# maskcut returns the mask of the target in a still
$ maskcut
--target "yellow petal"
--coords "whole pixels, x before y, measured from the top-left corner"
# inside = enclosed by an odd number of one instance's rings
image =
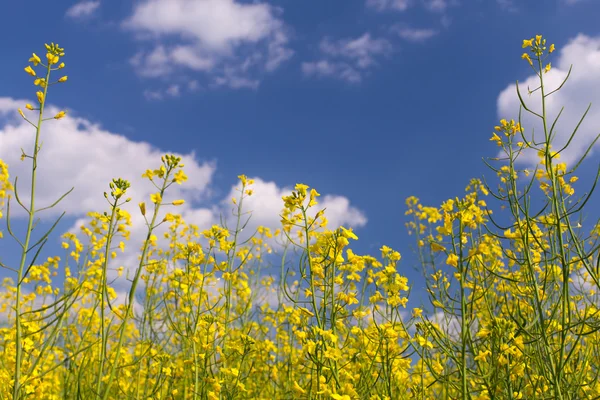
[[[26,72],[32,76],[36,76],[36,75],[35,71],[31,68],[32,67],[28,65],[25,69],[24,67],[25,72]]]

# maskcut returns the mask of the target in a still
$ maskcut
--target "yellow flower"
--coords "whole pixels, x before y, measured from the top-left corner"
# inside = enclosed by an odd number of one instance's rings
[[[533,44],[533,39],[528,39],[530,40],[523,40],[522,48],[531,47]]]
[[[420,335],[416,335],[415,338],[416,341],[420,346],[425,347],[433,348],[433,344],[428,340],[424,337]]]
[[[335,400],[351,400],[351,397],[349,395],[331,394],[331,398]]]
[[[41,59],[34,53],[33,52],[31,59],[30,57],[29,62],[32,62],[36,67],[40,62],[41,64]]]
[[[551,53],[555,51],[555,45],[553,44],[551,44],[549,48],[549,53]]]
[[[43,92],[39,91],[35,93],[37,94],[36,95],[39,103],[42,104],[44,101],[44,96]]]
[[[532,61],[530,57],[527,53],[523,53],[521,57],[529,62],[530,65],[533,65]]]
[[[185,200],[181,199],[177,200],[175,200],[171,203],[176,206],[183,205],[185,202]]]
[[[536,45],[539,45],[541,43],[542,35],[536,35],[535,39]]]
[[[176,172],[172,181],[178,184],[182,184],[181,183],[186,181],[187,179],[187,177],[183,170],[180,170]]]
[[[435,242],[431,242],[431,247],[432,251],[437,252],[446,250],[445,249],[445,247]]]
[[[319,196],[321,195],[314,189],[311,189],[310,192],[310,198],[309,202],[308,207],[312,207],[318,204],[318,202],[314,199]]]
[[[412,313],[415,318],[419,318],[422,315],[423,311],[422,309],[418,308],[414,308]]]
[[[58,119],[56,120],[63,118],[66,114],[66,112],[65,111],[61,111],[55,115],[54,118],[54,119]]]
[[[62,76],[64,77],[59,78],[58,82],[66,82],[68,78],[67,76]]]
[[[46,57],[48,61],[49,65],[55,64],[58,63],[59,59],[59,56],[53,54],[49,52],[46,54]]]
[[[449,254],[447,258],[446,263],[447,264],[454,267],[457,267],[458,261],[458,256],[455,254]]]
[[[25,72],[26,72],[32,76],[36,76],[36,75],[35,71],[31,68],[32,67],[28,65],[28,66],[24,68]]]
[[[159,193],[154,193],[156,194],[151,194],[151,201],[156,204],[159,204],[162,200],[161,194]]]
[[[486,351],[479,351],[479,353],[478,355],[474,357],[474,360],[478,361],[480,360],[484,362],[486,361],[486,358],[492,353],[488,350],[484,350]]]
[[[493,137],[489,139],[491,140],[489,141],[495,141],[498,146],[502,146],[502,140],[494,131],[493,133]]]
[[[140,202],[139,205],[140,210],[142,215],[145,216],[146,212],[146,207],[144,202]]]
[[[482,327],[476,335],[478,337],[484,338],[488,337],[491,333],[488,329]]]
[[[58,69],[61,69],[65,67],[65,63],[63,61],[60,65],[59,63]]]
[[[293,385],[293,390],[298,393],[301,394],[303,394],[307,392],[300,386],[296,380],[294,380]]]
[[[545,68],[544,71],[546,73],[550,71],[551,67],[551,63],[548,63]]]
[[[34,107],[30,104],[29,103],[25,105],[25,109],[26,108],[29,110],[34,110]]]
[[[20,115],[24,118],[26,118],[22,110],[19,108],[18,111]]]

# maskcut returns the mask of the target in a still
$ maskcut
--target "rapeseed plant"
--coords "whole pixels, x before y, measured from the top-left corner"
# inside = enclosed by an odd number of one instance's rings
[[[183,200],[166,201],[169,187],[187,180],[180,157],[164,155],[158,168],[143,173],[157,191],[137,205],[147,228],[136,266],[116,266],[129,238],[133,217],[123,208],[131,183],[114,178],[104,194],[109,208],[90,212],[79,234],[63,234],[64,257],[37,259],[52,230],[33,239],[34,216],[45,209],[35,207],[36,176],[42,123],[66,117],[64,110],[49,118],[43,116],[50,86],[68,81],[66,75],[52,82],[51,73],[64,68],[64,50],[55,44],[46,45],[46,58],[33,55],[24,71],[35,79],[37,104],[24,107],[39,114],[35,124],[19,108],[19,112],[36,130],[33,151],[21,155],[32,162],[31,194],[27,205],[19,198],[17,180],[10,182],[8,166],[0,160],[0,207],[6,206],[7,231],[16,241],[22,254],[18,266],[0,265],[14,275],[4,280],[0,309],[7,323],[0,330],[0,399],[336,399],[567,399],[596,398],[599,393],[600,313],[598,307],[600,222],[583,238],[579,217],[593,190],[575,198],[579,162],[569,169],[559,156],[569,143],[557,151],[552,149],[555,123],[546,116],[544,76],[552,66],[546,59],[556,48],[539,35],[523,41],[523,57],[540,79],[541,113],[535,113],[518,92],[523,110],[538,117],[543,126],[544,138],[528,137],[520,121],[502,119],[490,138],[505,154],[488,163],[499,179],[494,189],[484,179],[471,179],[462,198],[448,199],[438,207],[424,206],[415,196],[406,199],[409,232],[414,234],[431,304],[407,311],[411,286],[400,270],[401,253],[383,245],[378,257],[355,254],[350,243],[359,239],[351,228],[330,227],[317,190],[301,183],[282,199],[281,227],[274,231],[262,226],[247,240],[240,235],[248,223],[245,199],[253,194],[252,180],[240,174],[239,196],[232,199],[236,226],[219,225],[203,230],[164,208],[183,205]],[[28,212],[25,239],[18,238],[10,228],[11,195]],[[540,159],[535,171],[517,169],[516,161],[524,152],[536,151]],[[487,205],[498,200],[511,214],[505,223]],[[275,256],[281,256],[279,278],[264,273]],[[118,297],[116,277],[127,278],[124,300]],[[164,223],[167,246],[159,246],[157,228]],[[532,202],[534,190],[539,190],[542,205]],[[580,277],[584,285],[573,285],[573,277]],[[61,281],[57,283],[57,270],[65,271]]]

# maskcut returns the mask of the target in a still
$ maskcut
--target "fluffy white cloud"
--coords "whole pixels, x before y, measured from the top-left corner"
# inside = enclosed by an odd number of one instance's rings
[[[65,16],[75,19],[82,19],[90,17],[96,13],[100,5],[100,1],[83,1],[78,3],[77,3],[70,7],[66,12]]]
[[[80,226],[88,222],[86,215],[89,211],[105,211],[109,207],[103,195],[112,179],[119,177],[130,181],[131,187],[126,194],[133,200],[122,207],[132,214],[131,238],[128,245],[128,251],[117,258],[111,267],[124,265],[128,271],[136,266],[139,247],[146,235],[146,227],[138,206],[138,202],[145,201],[150,211],[150,195],[158,190],[146,179],[140,176],[145,170],[158,168],[163,152],[147,143],[131,141],[124,136],[107,131],[97,124],[71,113],[59,121],[50,120],[44,123],[41,139],[43,143],[40,153],[36,194],[37,208],[50,205],[72,187],[76,187],[58,206],[37,215],[47,220],[67,210],[67,216],[77,218],[69,230],[75,233],[80,232]],[[211,197],[211,181],[217,166],[211,162],[198,163],[193,152],[189,154],[178,154],[183,160],[188,180],[182,185],[171,185],[163,202],[168,203],[176,199],[184,199],[186,203],[179,207],[165,206],[163,212],[180,213],[186,222],[197,225],[201,230],[220,223],[221,216],[232,230],[235,226],[235,219],[232,215],[231,197],[238,197],[236,190],[239,184],[232,186],[227,196],[216,200]],[[16,109],[29,101],[0,97],[0,146],[3,160],[8,164],[11,177],[19,176],[18,188],[21,199],[27,199],[29,194],[31,160],[20,161],[21,147],[27,152],[32,148],[35,132],[31,126],[18,115]],[[280,227],[280,213],[283,206],[282,196],[289,194],[293,188],[282,188],[273,183],[254,177],[253,194],[245,200],[244,211],[252,211],[252,218],[243,233],[250,235],[259,224],[274,229]],[[320,200],[319,209],[325,208],[331,226],[362,227],[368,221],[363,213],[351,205],[346,197],[325,194]],[[11,210],[14,217],[23,217],[26,213],[13,202]],[[49,115],[54,115],[59,109],[49,104],[46,109]],[[155,234],[160,238],[168,226],[162,225]],[[127,285],[125,280],[118,285]],[[113,270],[111,278],[117,276]],[[197,206],[199,199],[203,205]]]
[[[448,0],[424,0],[424,4],[426,8],[427,9],[433,12],[443,12],[448,8],[449,4]]]
[[[391,10],[403,11],[407,10],[412,3],[412,0],[367,0],[366,4],[368,8],[372,8],[378,11],[383,11],[393,9]]]
[[[150,41],[153,49],[139,51],[130,61],[140,75],[148,77],[164,77],[183,69],[207,74],[210,82],[217,86],[226,85],[233,88],[251,87],[255,88],[256,75],[263,71],[273,71],[292,56],[293,52],[288,45],[289,40],[287,28],[279,16],[280,10],[261,2],[247,3],[231,0],[145,0],[135,6],[133,13],[123,24],[125,28],[133,32],[139,37]]]
[[[400,25],[396,25],[392,27],[392,31],[398,34],[402,38],[408,41],[413,42],[423,42],[433,37],[438,34],[438,31],[430,28],[418,29],[420,28],[411,28],[407,26]]]
[[[361,81],[362,77],[360,72],[352,66],[344,62],[335,62],[327,60],[321,60],[319,61],[302,63],[302,71],[307,76],[332,77],[344,80],[348,82],[357,83]]]
[[[387,11],[397,11],[402,12],[415,5],[419,4],[428,11],[436,13],[443,13],[451,6],[455,6],[459,4],[458,0],[366,0],[366,6],[380,12]],[[573,0],[566,0],[571,1]]]
[[[108,190],[108,183],[114,178],[120,177],[131,182],[130,194],[136,203],[145,199],[156,189],[145,179],[141,178],[141,174],[147,169],[154,169],[159,166],[161,157],[164,153],[145,142],[134,142],[121,135],[104,130],[100,125],[68,113],[66,118],[59,121],[51,120],[44,123],[41,134],[42,148],[40,153],[36,196],[38,206],[47,206],[72,187],[76,188],[56,208],[46,211],[43,215],[55,215],[67,209],[71,216],[82,215],[91,210],[104,210],[107,205],[102,193]],[[11,176],[19,176],[19,192],[23,199],[28,197],[29,189],[31,163],[29,159],[20,161],[22,147],[28,154],[33,146],[35,132],[32,127],[15,113],[16,107],[25,105],[26,101],[19,101],[8,98],[0,98],[0,113],[5,115],[5,124],[0,130],[0,146],[3,160],[8,163]],[[215,169],[214,163],[198,163],[193,153],[182,156],[185,163],[189,180],[185,185],[173,187],[173,196],[190,200],[205,197]],[[48,115],[52,115],[59,110],[50,105],[47,109]],[[12,210],[22,215],[23,211],[16,207]]]
[[[388,55],[392,52],[392,45],[388,40],[381,38],[373,38],[370,33],[366,33],[355,39],[348,38],[335,41],[329,38],[324,38],[321,42],[320,49],[323,59],[312,62],[303,62],[302,69],[305,75],[310,76],[330,76],[350,82],[360,82],[366,72],[377,64],[376,58]]]
[[[560,86],[567,75],[570,66],[573,65],[571,76],[561,90],[546,98],[546,114],[552,122],[564,105],[564,110],[555,128],[556,133],[553,148],[560,149],[567,141],[589,104],[600,105],[600,37],[592,37],[580,34],[560,49],[547,61],[552,61],[552,69],[543,76],[547,94]],[[593,105],[570,145],[561,155],[561,160],[571,164],[579,159],[599,132],[600,115]],[[499,118],[518,119],[520,101],[517,96],[515,84],[511,84],[500,93],[497,104]],[[528,96],[528,88],[532,90],[539,86],[539,78],[533,74],[518,83],[524,100],[529,108],[538,113],[541,113],[541,99],[539,90]],[[543,140],[543,130],[538,118],[522,111],[522,123],[529,138],[533,129],[537,141]],[[534,151],[524,152],[520,160],[529,164],[538,163],[538,157]]]
[[[167,97],[179,97],[181,93],[181,86],[178,84],[173,84],[169,86],[164,90],[146,90],[143,92],[144,96],[147,100],[161,100]],[[190,88],[190,92],[194,90]]]
[[[283,207],[282,197],[290,194],[293,189],[292,187],[278,187],[275,182],[267,182],[255,176],[252,195],[244,199],[243,208],[247,211],[251,211],[252,216],[246,229],[251,232],[259,225],[275,228],[281,226],[280,219],[280,213]],[[312,209],[311,217],[322,209],[326,209],[325,214],[331,228],[341,226],[357,228],[364,226],[367,222],[367,218],[361,211],[350,205],[349,199],[342,196],[328,195],[317,198],[319,204]],[[233,206],[231,201],[232,197],[239,197],[239,185],[234,185],[228,195],[220,202],[220,208],[224,211],[223,216],[230,226],[235,222],[231,212]]]

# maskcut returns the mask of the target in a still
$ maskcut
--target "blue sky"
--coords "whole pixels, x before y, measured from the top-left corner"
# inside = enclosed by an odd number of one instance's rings
[[[56,42],[65,47],[68,83],[52,89],[48,101],[57,109],[68,109],[67,119],[48,124],[40,196],[48,201],[73,185],[77,188],[64,206],[72,215],[62,225],[61,233],[77,225],[88,210],[104,210],[102,193],[112,177],[122,176],[141,186],[146,184],[138,177],[146,168],[155,167],[165,151],[185,155],[191,181],[175,195],[189,200],[183,212],[193,222],[210,225],[224,208],[240,173],[257,179],[254,207],[256,223],[277,224],[282,195],[300,181],[318,189],[332,214],[332,222],[354,227],[360,239],[355,248],[358,253],[377,253],[383,243],[402,252],[406,275],[415,279],[412,240],[406,235],[404,198],[414,194],[426,204],[438,205],[445,199],[462,195],[469,179],[486,173],[493,180],[480,158],[496,156],[497,148],[488,140],[499,118],[517,118],[518,105],[512,83],[531,79],[532,71],[520,57],[522,40],[541,33],[557,47],[548,83],[558,82],[572,62],[574,84],[556,99],[549,111],[558,111],[560,103],[568,106],[563,126],[570,129],[589,102],[600,101],[600,2],[593,0],[514,1],[506,0],[364,0],[328,1],[149,0],[129,1],[104,0],[98,1],[4,2],[0,35],[5,38],[0,73],[5,77],[0,94],[0,158],[8,162],[12,173],[25,178],[28,165],[19,162],[20,147],[28,145],[31,133],[15,111],[34,98],[35,88],[23,70],[32,52],[43,53],[43,42]],[[589,117],[571,157],[575,157],[600,124],[598,117]],[[152,188],[133,190],[135,204],[146,198]],[[600,115],[594,106],[590,114]]]

